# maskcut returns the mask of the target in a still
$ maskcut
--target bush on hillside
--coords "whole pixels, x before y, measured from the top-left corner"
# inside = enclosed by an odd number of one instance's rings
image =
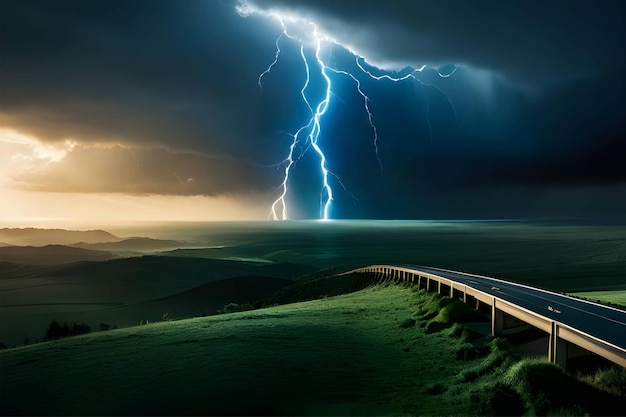
[[[482,386],[477,389],[471,390],[469,395],[470,409],[478,415],[485,416],[520,416],[524,414],[525,410],[524,402],[516,391],[506,384],[498,383],[492,385]]]
[[[226,314],[245,311],[253,310],[254,308],[255,307],[248,303],[244,304],[230,303],[223,307],[223,309],[217,311],[219,315],[220,314]]]
[[[587,395],[583,385],[570,377],[557,365],[543,360],[525,359],[513,365],[505,375],[503,379],[505,383],[512,387],[521,397],[532,412],[537,415],[545,415],[565,410],[577,413],[581,411],[588,412],[592,406],[593,398]]]
[[[626,397],[626,368],[614,366],[609,368],[600,369],[594,374],[579,378],[583,381],[603,391],[616,396],[622,397]]]
[[[103,322],[102,321],[99,325],[99,330],[102,331],[106,331],[115,329],[118,327],[114,324],[111,324]]]
[[[46,332],[43,340],[46,341],[56,340],[67,337],[90,333],[91,329],[89,325],[82,323],[78,324],[74,322],[73,326],[69,327],[66,321],[62,327],[56,320],[52,320]]]

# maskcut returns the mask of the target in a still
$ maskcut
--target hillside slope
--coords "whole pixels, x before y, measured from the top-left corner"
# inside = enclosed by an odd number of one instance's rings
[[[425,294],[403,286],[391,285],[372,287],[346,295],[246,312],[156,324],[87,335],[0,352],[0,414],[87,415],[390,415],[409,414],[432,415],[498,415],[527,412],[542,414],[549,412],[583,413],[590,409],[597,414],[607,414],[616,409],[616,399],[571,379],[556,366],[542,362],[517,362],[509,356],[501,339],[482,338],[444,320],[456,314],[458,305],[435,294]]]
[[[414,403],[416,393],[424,392],[427,386],[461,371],[466,364],[460,362],[441,367],[437,357],[456,348],[448,337],[434,338],[425,346],[422,335],[413,328],[400,328],[401,322],[408,318],[414,293],[396,286],[384,289],[371,288],[364,291],[339,297],[234,314],[155,324],[88,335],[0,352],[2,414],[132,415],[137,414],[255,414],[396,414],[407,408],[446,414],[459,414],[461,409],[453,404],[443,404],[434,396],[427,402]]]
[[[11,347],[22,343],[26,337],[41,337],[51,320],[86,322],[94,328],[103,322],[125,326],[137,324],[142,320],[160,319],[166,311],[179,318],[188,313],[192,315],[214,312],[226,303],[251,301],[250,296],[237,297],[234,289],[225,295],[218,289],[218,298],[208,296],[203,305],[191,304],[180,309],[181,303],[160,303],[139,305],[183,292],[208,283],[243,276],[261,276],[270,278],[283,278],[293,271],[292,276],[297,276],[299,271],[309,271],[310,268],[299,269],[297,265],[263,264],[236,261],[150,256],[97,262],[83,262],[64,265],[22,265],[0,261],[0,341]],[[246,290],[257,288],[259,293],[255,298],[262,298],[278,287],[268,282],[268,288],[246,286]],[[124,305],[133,305],[126,310]],[[169,310],[175,304],[175,309]]]

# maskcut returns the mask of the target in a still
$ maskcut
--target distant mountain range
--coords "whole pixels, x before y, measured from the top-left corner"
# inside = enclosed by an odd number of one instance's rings
[[[118,242],[124,239],[102,230],[76,231],[72,230],[56,229],[22,228],[2,228],[0,231],[0,242],[4,242],[11,245],[28,246],[63,245],[74,244],[78,242],[92,243],[109,242]]]
[[[127,257],[191,247],[192,245],[186,242],[171,240],[163,240],[141,237],[121,238],[103,230],[75,231],[59,229],[15,228],[2,228],[0,232],[0,261],[27,264],[57,264],[81,261],[97,261],[113,259],[122,256]]]
[[[47,245],[42,247],[26,246],[10,246],[0,247],[0,262],[8,262],[22,264],[35,264],[39,265],[68,263],[82,261],[104,261],[120,257],[109,252],[83,249],[79,248],[60,245]]]

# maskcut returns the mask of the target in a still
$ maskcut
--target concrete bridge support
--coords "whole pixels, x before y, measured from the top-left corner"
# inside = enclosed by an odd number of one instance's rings
[[[497,307],[495,299],[491,309],[492,335],[494,336],[518,333],[526,330],[532,326],[516,317],[509,314]]]
[[[569,344],[558,336],[559,330],[557,323],[552,322],[552,329],[549,336],[548,358],[550,362],[555,363],[564,368],[566,367],[568,356],[568,346]]]

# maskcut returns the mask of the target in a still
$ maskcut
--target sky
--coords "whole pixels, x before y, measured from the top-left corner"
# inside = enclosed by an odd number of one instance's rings
[[[354,0],[206,0],[60,1],[1,0],[0,11],[0,224],[89,223],[146,220],[241,220],[342,218],[385,219],[624,219],[626,211],[626,108],[624,104],[626,67],[626,6],[623,1],[555,0],[548,1]]]

